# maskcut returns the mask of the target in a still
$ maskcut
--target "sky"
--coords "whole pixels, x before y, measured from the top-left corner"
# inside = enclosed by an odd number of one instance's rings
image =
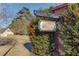
[[[47,8],[51,6],[53,7],[57,5],[58,5],[60,4],[50,3],[14,3],[16,4],[12,3],[7,3],[5,4],[0,4],[0,28],[4,28],[9,26],[8,25],[12,22],[13,18],[17,15],[15,14],[24,7],[30,8],[29,9],[30,11],[33,16],[33,10],[36,10],[40,8]],[[6,16],[5,17],[5,15],[6,15]]]

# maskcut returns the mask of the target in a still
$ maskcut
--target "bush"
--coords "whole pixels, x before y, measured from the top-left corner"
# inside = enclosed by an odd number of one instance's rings
[[[74,16],[76,15],[72,12],[74,11],[69,10],[71,11],[68,10],[68,12],[67,10],[68,14],[64,15],[69,18],[65,18],[68,20],[62,24],[60,23],[58,23],[58,27],[62,32],[62,37],[64,44],[65,52],[64,50],[65,54],[66,55],[70,55],[68,56],[73,55],[71,56],[76,55],[74,56],[79,55],[79,47],[78,49],[79,45],[79,21],[77,17],[78,16]]]
[[[28,28],[29,28],[29,33],[31,41],[32,39],[33,49],[33,53],[35,53],[37,55],[41,55],[41,56],[45,55],[49,55],[49,35],[48,34],[40,33],[39,33],[37,29],[36,31],[37,26],[36,22],[39,20],[41,20],[36,18],[36,20],[32,20]]]

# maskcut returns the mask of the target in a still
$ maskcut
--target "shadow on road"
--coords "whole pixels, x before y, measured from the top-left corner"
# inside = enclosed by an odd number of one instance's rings
[[[26,48],[30,51],[32,51],[32,43],[30,42],[31,43],[26,43],[24,44],[25,48]]]

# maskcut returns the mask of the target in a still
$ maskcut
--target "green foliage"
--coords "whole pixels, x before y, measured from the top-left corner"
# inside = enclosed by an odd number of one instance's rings
[[[48,18],[40,17],[36,17],[32,23],[30,24],[31,26],[30,27],[30,31],[28,31],[32,34],[31,37],[33,45],[33,53],[35,53],[37,55],[41,55],[42,56],[46,55],[50,55],[50,47],[49,36],[48,32],[47,34],[45,34],[42,32],[43,33],[38,33],[38,35],[36,34],[36,30],[35,30],[38,26],[38,24],[34,24],[37,22],[41,20],[51,20]],[[50,13],[52,9],[52,7],[45,9],[41,9],[39,10],[46,13]],[[55,45],[52,44],[53,47]],[[53,49],[54,47],[51,48]]]
[[[44,35],[40,36],[40,35],[36,37],[32,40],[33,46],[33,52],[37,55],[44,56],[45,55],[49,55],[49,44],[48,35]]]
[[[30,20],[31,20],[31,16],[32,17],[28,8],[25,7],[20,11],[24,12],[22,15],[18,14],[17,15],[15,19],[13,20],[9,27],[15,34],[23,34],[21,35],[25,34],[23,35],[27,34],[28,29],[27,31],[27,26]]]
[[[70,8],[66,10],[61,14],[65,17],[66,17],[66,19],[67,21],[63,23],[59,22],[57,22],[57,27],[60,31],[61,29],[61,35],[62,35],[61,39],[63,40],[64,44],[64,51],[65,55],[79,55],[79,16],[77,14],[79,13],[77,12],[79,5],[77,4],[72,4]],[[31,22],[28,27],[30,34],[30,39],[32,40],[33,46],[33,53],[35,53],[37,55],[42,55],[40,56],[45,55],[50,55],[49,48],[49,40],[48,37],[49,39],[49,34],[44,34],[38,33],[39,35],[36,34],[36,29],[38,26],[38,24],[36,24],[37,21],[42,20],[49,20],[46,18],[42,18],[44,17],[39,18],[41,17],[37,17],[33,19],[32,18]],[[25,20],[29,20],[31,17],[30,18],[31,14],[29,14],[30,12],[27,13],[26,11],[20,18],[20,16],[18,17],[14,20],[13,20],[11,25],[10,26],[11,29],[16,33],[22,33],[22,34],[26,33],[27,29],[26,25],[27,27],[27,21]],[[42,11],[48,13],[49,12],[53,12],[51,10],[52,8],[51,7],[47,9],[43,9]],[[52,45],[53,50],[55,47],[54,42]],[[22,9],[25,10],[29,10],[26,8]]]
[[[30,29],[29,32],[31,33],[30,38],[32,40],[33,46],[33,53],[35,53],[37,55],[42,55],[40,56],[49,55],[49,38],[48,40],[49,36],[48,34],[41,33],[37,32],[39,31],[35,29],[38,27],[38,24],[36,24],[38,20],[43,20],[40,18],[35,18],[33,22],[32,20],[29,28]]]
[[[31,20],[31,23],[29,28],[30,28],[29,32],[31,33],[30,37],[32,41],[33,45],[33,53],[36,53],[34,54],[42,56],[49,55],[50,55],[49,51],[50,53],[49,48],[49,34],[45,34],[42,32],[43,33],[37,32],[39,31],[35,29],[38,27],[38,23],[37,22],[41,20],[49,20],[47,18],[41,17],[36,17],[36,18]],[[49,9],[42,9],[44,10],[41,9],[42,12],[47,12],[45,13],[49,12]]]
[[[63,23],[59,22],[57,22],[57,28],[62,31],[61,34],[62,35],[61,39],[63,40],[64,44],[64,52],[63,52],[60,54],[65,53],[65,55],[79,55],[79,22],[78,18],[74,12],[74,10],[70,9],[73,7],[71,6],[72,7],[66,10],[65,9],[65,13],[64,11],[62,15],[65,17],[68,17],[66,19],[67,21]],[[35,32],[36,31],[30,33],[33,33],[32,41],[33,43],[33,52],[38,55],[50,55],[49,48],[48,50],[49,46],[49,39],[48,41],[49,34],[45,35],[41,35],[40,37],[40,35],[36,35]],[[36,22],[38,20],[47,20],[47,17],[46,19],[44,18],[36,18],[34,22]],[[53,50],[55,47],[55,45],[53,45],[54,43],[52,45]],[[32,24],[33,25],[34,25],[34,30],[36,26],[36,25]],[[46,47],[48,49],[45,49]],[[44,47],[45,45],[45,48]]]
[[[75,10],[72,11],[70,8],[65,15],[64,13],[64,16],[68,17],[67,20],[67,22],[65,22],[62,24],[58,22],[58,27],[62,32],[62,37],[64,44],[65,52],[64,50],[66,56],[67,55],[79,55],[79,21],[77,15],[76,17],[73,11]],[[71,8],[73,8],[72,5]],[[71,13],[73,14],[70,14]],[[73,16],[72,17],[72,15],[73,15]]]

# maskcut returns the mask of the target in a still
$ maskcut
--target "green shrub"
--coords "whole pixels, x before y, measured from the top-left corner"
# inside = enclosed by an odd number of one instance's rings
[[[43,31],[42,34],[40,33],[37,34],[35,29],[38,27],[38,24],[34,23],[38,21],[38,20],[42,20],[37,18],[36,19],[31,21],[29,28],[28,26],[30,34],[30,39],[32,40],[33,48],[33,53],[35,53],[37,55],[41,55],[41,56],[45,55],[49,55],[49,34],[43,34]],[[37,29],[37,31],[38,31],[38,30]]]

